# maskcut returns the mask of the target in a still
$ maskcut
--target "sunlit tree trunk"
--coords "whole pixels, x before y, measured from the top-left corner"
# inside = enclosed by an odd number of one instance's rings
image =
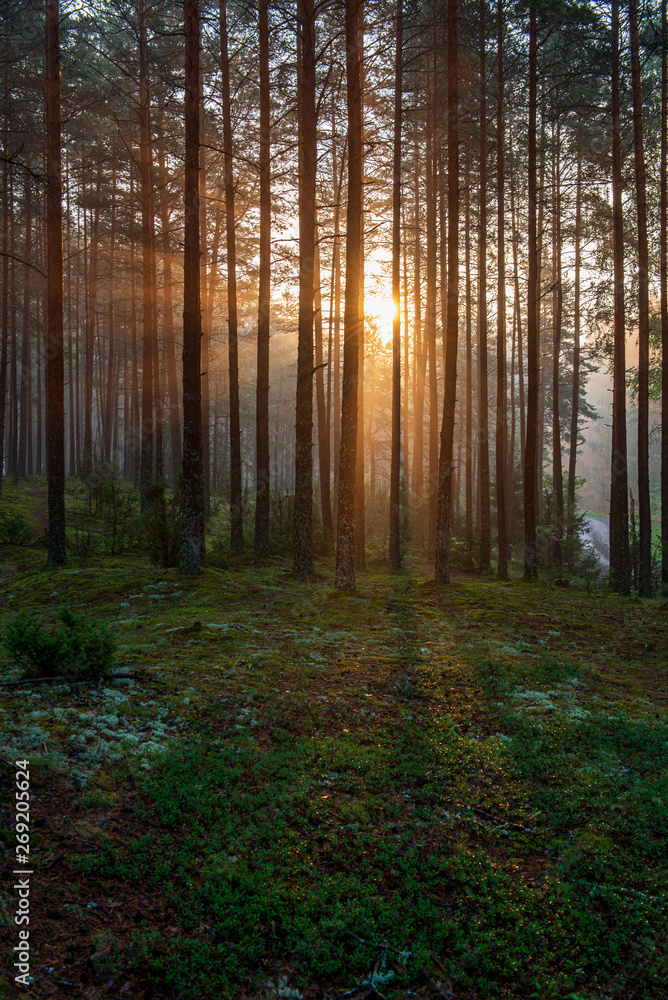
[[[436,541],[435,578],[437,582],[445,583],[450,581],[450,543],[452,510],[453,444],[456,396],[457,362],[459,253],[459,132],[458,128],[459,106],[458,83],[458,0],[448,0],[447,14],[448,94],[448,279],[448,290],[444,400],[440,449],[438,515]]]
[[[61,146],[60,57],[60,16],[58,0],[46,0],[45,16],[46,56],[45,96],[46,100],[46,188],[47,266],[46,366],[48,523],[48,564],[61,567],[66,562],[64,439],[64,382],[63,325],[64,321],[63,276]]]
[[[635,168],[638,251],[638,347],[639,351],[638,374],[638,502],[639,524],[639,572],[638,589],[641,597],[651,597],[652,591],[651,558],[651,518],[649,468],[649,260],[647,222],[646,172],[644,149],[642,95],[637,16],[637,0],[629,0],[629,20],[630,26]]]
[[[415,377],[413,415],[414,419],[412,485],[417,517],[416,521],[418,542],[423,543],[424,539],[423,497],[424,487],[424,402],[427,356],[425,340],[422,333],[421,288],[421,243],[420,220],[420,156],[418,143],[416,140],[414,155],[414,273],[413,287],[414,307],[414,365]]]
[[[562,563],[563,522],[564,518],[562,461],[560,417],[559,376],[563,299],[562,286],[561,207],[559,149],[560,131],[558,126],[556,132],[556,144],[553,154],[553,161],[552,268],[552,424],[553,450],[553,488],[555,503],[555,532],[554,561],[559,568]]]
[[[299,181],[299,308],[296,407],[295,496],[293,543],[293,571],[300,575],[312,573],[314,568],[312,522],[313,486],[313,456],[312,452],[313,408],[314,342],[313,338],[316,168],[317,151],[315,89],[315,9],[313,0],[299,0],[298,11],[298,103],[300,160]]]
[[[200,73],[199,57],[200,37],[199,0],[184,0],[185,58],[185,155],[184,200],[185,231],[184,256],[183,367],[183,481],[181,531],[180,572],[190,575],[200,575],[205,556],[203,467],[202,458],[201,387],[200,247],[199,216]]]
[[[528,276],[527,299],[527,369],[528,373],[526,434],[524,468],[524,533],[525,537],[524,574],[526,580],[536,580],[538,571],[536,527],[537,512],[536,508],[538,472],[538,404],[539,348],[538,313],[539,293],[538,266],[536,142],[537,96],[537,31],[535,2],[531,4],[530,16],[529,53],[529,110],[528,133]]]
[[[150,101],[147,30],[145,0],[139,0],[139,50],[140,72],[139,84],[140,146],[140,197],[142,221],[142,293],[143,315],[142,348],[141,460],[140,469],[140,484],[143,506],[147,501],[147,491],[152,483],[155,472],[155,412],[154,367],[157,363],[157,320],[153,279],[154,269],[152,152],[150,127]]]
[[[425,159],[426,259],[426,290],[424,336],[428,375],[429,407],[428,468],[427,529],[427,550],[429,559],[434,558],[438,488],[438,387],[436,363],[436,306],[437,284],[437,211],[434,145],[435,91],[431,66],[428,60],[426,71],[426,81],[425,92],[426,100]],[[436,59],[435,51],[432,58]]]
[[[397,0],[396,27],[393,152],[392,225],[392,291],[393,313],[392,352],[392,406],[390,492],[389,569],[397,572],[401,567],[400,504],[401,440],[401,323],[400,300],[401,226],[401,155],[402,95],[403,23],[402,0]]]
[[[361,27],[362,0],[346,0],[345,16],[348,129],[348,193],[346,239],[346,264],[341,443],[337,516],[336,588],[347,590],[355,590],[355,504],[359,341],[360,267],[361,261],[362,169],[363,163],[362,140],[361,65],[360,31]]]
[[[504,581],[508,576],[508,527],[506,474],[507,470],[507,433],[506,336],[505,216],[504,137],[504,106],[503,15],[503,0],[497,0],[497,113],[496,117],[497,147],[497,385],[495,459],[498,537],[498,577]]]
[[[270,498],[269,432],[269,358],[270,336],[271,250],[271,146],[268,5],[268,0],[259,0],[258,19],[260,58],[259,72],[260,78],[260,140],[259,157],[260,191],[258,307],[256,412],[256,499],[254,541],[254,552],[259,558],[269,556]]]
[[[316,237],[314,253],[314,301],[315,365],[317,424],[318,456],[323,538],[325,554],[329,555],[333,544],[333,531],[330,486],[330,431],[327,419],[324,378],[322,304],[320,258],[319,241]]]
[[[572,370],[572,392],[567,504],[567,554],[569,566],[573,568],[574,560],[575,526],[575,487],[579,424],[580,380],[580,302],[581,256],[582,174],[581,158],[578,154],[576,188],[576,208],[574,242],[574,335]]]
[[[630,561],[628,527],[628,484],[627,459],[624,278],[624,234],[622,196],[623,192],[620,123],[619,0],[612,1],[611,101],[612,157],[613,236],[614,339],[613,348],[613,400],[610,501],[610,579],[612,588],[623,594],[630,592]]]
[[[487,122],[486,97],[485,0],[481,0],[479,36],[480,58],[479,82],[480,88],[479,121],[480,159],[479,192],[478,284],[478,470],[480,501],[480,569],[489,568],[491,557],[491,525],[490,502],[489,446],[488,387],[487,270]]]
[[[222,0],[220,7],[220,29],[223,113],[225,208],[226,214],[228,298],[229,403],[230,457],[230,517],[231,523],[230,542],[233,552],[242,552],[244,543],[243,528],[242,467],[239,386],[236,259],[236,237],[230,94],[230,77],[226,12],[226,0]]]
[[[662,549],[662,588],[664,596],[668,596],[668,272],[667,249],[668,211],[667,207],[668,141],[668,32],[666,0],[662,0],[662,43],[661,76],[661,144],[660,183],[660,310],[662,352],[661,433],[661,527]]]
[[[470,227],[471,209],[470,186],[471,182],[469,158],[467,153],[465,163],[465,336],[466,358],[466,422],[465,455],[465,532],[467,560],[471,566],[473,557],[474,491],[473,448],[473,370],[472,347],[472,299],[470,249]]]

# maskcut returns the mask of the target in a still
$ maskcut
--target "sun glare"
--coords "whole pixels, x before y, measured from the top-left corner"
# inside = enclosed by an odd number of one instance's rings
[[[373,318],[377,323],[380,335],[385,340],[391,339],[393,321],[396,314],[396,308],[392,299],[376,295],[365,295],[364,311],[367,318]]]

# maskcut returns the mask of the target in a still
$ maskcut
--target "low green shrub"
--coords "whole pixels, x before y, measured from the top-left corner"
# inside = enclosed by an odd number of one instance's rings
[[[56,630],[49,630],[45,624],[20,612],[6,627],[4,642],[5,648],[14,661],[24,668],[24,676],[29,677],[64,675],[73,679],[97,679],[107,674],[111,668],[117,642],[108,627],[83,615],[76,615],[69,609],[63,607],[58,616],[62,626]]]
[[[23,514],[15,512],[7,511],[0,513],[0,544],[25,545],[29,545],[34,541],[35,535],[35,531]]]

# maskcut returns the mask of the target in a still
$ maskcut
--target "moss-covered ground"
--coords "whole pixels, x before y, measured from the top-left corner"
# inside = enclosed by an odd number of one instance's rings
[[[462,576],[446,587],[433,584],[428,568],[407,560],[406,572],[392,576],[380,565],[360,573],[354,596],[333,590],[333,563],[320,559],[314,578],[298,581],[282,558],[258,565],[248,556],[194,579],[157,569],[139,555],[71,562],[63,571],[47,570],[43,547],[0,549],[1,625],[20,609],[52,621],[64,605],[110,624],[118,640],[117,666],[138,676],[96,685],[0,688],[0,757],[31,759],[33,889],[31,931],[31,995],[40,997],[167,998],[465,997],[664,1000],[668,993],[668,616],[665,602],[615,597],[602,588],[579,589]],[[16,943],[11,868],[15,839],[9,820],[14,773],[2,763],[4,875],[0,908],[5,995],[13,995],[10,949]],[[0,661],[1,680],[19,676],[5,654]],[[39,521],[40,488],[32,486],[33,517]]]

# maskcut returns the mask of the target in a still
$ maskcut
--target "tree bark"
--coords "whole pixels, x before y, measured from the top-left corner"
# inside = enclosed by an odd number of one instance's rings
[[[230,97],[230,77],[226,12],[226,0],[222,0],[220,7],[220,28],[222,83],[224,155],[224,175],[226,218],[228,297],[229,402],[230,458],[230,511],[231,527],[230,540],[232,551],[241,552],[244,546],[243,525],[242,471],[239,384],[238,349],[237,287],[236,278],[236,236],[234,196],[233,155]]]
[[[269,443],[269,359],[270,337],[271,251],[271,141],[268,0],[259,0],[258,15],[259,19],[260,131],[259,165],[260,171],[260,212],[258,314],[256,412],[256,495],[254,551],[259,558],[266,558],[270,551],[270,466]]]
[[[557,125],[556,134],[556,144],[553,154],[553,170],[552,267],[552,335],[552,426],[553,448],[553,488],[555,503],[555,531],[554,560],[557,567],[561,567],[564,518],[562,460],[561,439],[559,384],[559,372],[562,326],[563,297],[562,288],[561,207],[560,180],[560,131]]]
[[[146,505],[147,491],[153,480],[155,469],[155,423],[154,366],[157,362],[157,319],[155,307],[153,276],[154,271],[152,154],[150,128],[150,102],[147,31],[145,0],[139,0],[139,33],[140,87],[139,102],[140,124],[140,194],[142,225],[142,296],[143,310],[142,357],[141,453],[140,478],[142,505]]]
[[[313,482],[313,456],[312,452],[314,349],[313,334],[314,312],[315,215],[317,141],[316,130],[317,126],[315,98],[315,6],[313,0],[298,0],[298,100],[300,169],[299,174],[299,307],[296,405],[295,500],[293,534],[293,569],[296,574],[305,575],[314,572],[312,524]]]
[[[660,312],[662,355],[661,426],[661,527],[662,549],[662,590],[664,596],[668,596],[668,249],[667,245],[668,215],[667,178],[668,172],[668,31],[666,0],[662,1],[661,111],[660,211]]]
[[[359,338],[360,317],[359,313],[361,248],[362,182],[363,155],[362,148],[361,57],[360,37],[362,0],[346,0],[345,17],[347,99],[348,123],[348,193],[346,239],[346,263],[341,440],[337,518],[337,543],[335,585],[339,589],[354,590],[356,586],[355,571],[355,511]]]
[[[47,288],[46,359],[47,445],[48,529],[48,563],[52,566],[63,566],[66,561],[64,445],[64,368],[63,339],[64,329],[62,215],[60,65],[60,25],[58,0],[46,0],[45,14],[46,44],[46,79],[45,83],[47,156],[46,161]]]
[[[30,269],[26,268],[23,299],[23,313],[21,347],[20,412],[17,471],[18,478],[27,476],[28,429],[31,423],[32,407],[31,364],[31,329],[30,316],[31,294]],[[27,175],[25,186],[25,227],[24,256],[26,261],[30,262],[32,254],[32,192],[30,175]]]
[[[459,245],[459,139],[458,128],[459,106],[458,83],[458,0],[448,0],[447,13],[448,92],[448,294],[444,401],[442,422],[439,471],[438,516],[436,542],[435,579],[440,583],[447,583],[450,579],[450,545],[452,506],[453,450],[457,369]]]
[[[480,71],[479,137],[480,143],[478,267],[478,471],[480,502],[480,569],[489,569],[491,560],[491,525],[490,502],[488,387],[487,301],[487,140],[486,83],[485,0],[481,0],[479,20]]]
[[[315,340],[315,367],[318,455],[324,553],[330,555],[333,543],[333,530],[330,485],[330,429],[327,419],[324,378],[322,304],[319,242],[316,235],[314,258],[314,318]]]
[[[582,202],[582,163],[578,155],[576,187],[576,209],[574,243],[574,337],[572,371],[572,392],[567,499],[567,556],[569,567],[574,567],[575,524],[575,488],[579,425],[580,373],[580,292],[581,270],[581,224]]]
[[[525,537],[524,576],[526,580],[536,580],[538,575],[537,540],[536,536],[538,463],[538,401],[539,355],[538,306],[539,300],[537,214],[536,130],[537,108],[537,58],[538,46],[535,2],[531,5],[530,16],[529,60],[528,180],[528,277],[527,300],[527,418],[524,469],[524,533]]]
[[[506,332],[505,218],[504,127],[503,0],[497,0],[497,142],[497,347],[497,386],[495,459],[498,541],[498,561],[497,572],[500,579],[508,579],[508,524],[507,501],[507,434]]]
[[[181,529],[180,572],[189,575],[200,575],[205,556],[203,466],[202,458],[201,383],[200,246],[199,219],[200,68],[199,64],[200,22],[199,0],[184,0],[185,58],[185,159],[184,198],[185,225],[184,262],[183,364],[183,483]]]
[[[643,113],[637,15],[637,0],[629,0],[632,90],[638,249],[638,335],[639,358],[638,367],[638,503],[639,525],[639,573],[638,588],[640,597],[652,597],[651,551],[651,516],[649,470],[649,261],[647,220],[646,173],[643,132]]]
[[[466,412],[465,461],[465,533],[467,556],[470,569],[473,563],[474,488],[473,459],[473,370],[472,347],[472,301],[470,247],[470,230],[471,208],[470,188],[471,182],[469,157],[467,152],[465,162],[465,322],[466,354]]]
[[[612,588],[623,594],[630,593],[630,561],[628,527],[628,483],[627,460],[624,280],[624,240],[622,199],[623,191],[620,124],[619,10],[619,0],[612,0],[611,98],[612,158],[614,316],[612,445],[611,456],[610,519],[610,580]]]
[[[9,172],[8,149],[9,105],[9,81],[8,70],[5,68],[4,83],[4,100],[2,145],[3,149],[2,180],[2,290],[1,313],[0,366],[0,497],[2,494],[5,452],[5,433],[9,327]]]
[[[392,205],[393,212],[392,227],[392,290],[393,312],[392,345],[392,410],[391,443],[390,493],[389,558],[389,569],[398,572],[401,566],[400,505],[401,442],[401,324],[400,301],[401,227],[401,157],[402,153],[401,134],[402,116],[403,0],[397,0],[394,97],[393,172]]]

